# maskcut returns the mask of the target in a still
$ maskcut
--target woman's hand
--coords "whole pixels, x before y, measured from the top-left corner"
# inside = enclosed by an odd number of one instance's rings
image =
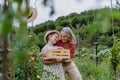
[[[73,61],[70,59],[72,58],[66,58],[68,59],[64,59],[63,62],[66,63]]]

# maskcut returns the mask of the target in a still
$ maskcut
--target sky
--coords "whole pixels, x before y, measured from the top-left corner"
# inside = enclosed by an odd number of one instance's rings
[[[79,13],[80,13],[87,10],[96,9],[107,7],[109,7],[107,6],[111,7],[111,2],[110,2],[111,0],[54,0],[54,2],[55,14],[53,16],[49,16],[50,8],[48,7],[44,7],[42,3],[43,0],[30,0],[30,7],[34,7],[35,9],[35,5],[38,13],[37,18],[33,21],[33,25],[36,25],[44,22],[50,20],[55,20],[59,17],[61,16],[65,16],[69,15],[69,14],[74,12]],[[115,3],[115,0],[112,0],[112,1],[113,7]],[[0,0],[0,4],[2,4],[2,0]],[[28,23],[28,25],[32,25],[32,23]]]
[[[54,20],[61,16],[64,16],[69,15],[69,14],[74,12],[79,13],[84,12],[82,11],[93,9],[104,8],[105,6],[108,7],[108,6],[111,7],[111,3],[110,0],[54,0],[55,14],[53,16],[49,16],[50,7],[49,9],[49,7],[45,7],[43,6],[41,1],[43,0],[37,0],[37,3],[36,0],[30,0],[30,5],[31,7],[35,7],[35,1],[36,3],[36,7],[38,12],[38,16],[37,17],[33,22],[33,24],[39,24],[49,20]],[[113,4],[115,4],[115,0],[113,0],[112,3]]]

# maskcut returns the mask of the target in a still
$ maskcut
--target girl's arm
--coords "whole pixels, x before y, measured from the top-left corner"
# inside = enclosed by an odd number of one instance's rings
[[[50,59],[44,59],[43,57],[43,63],[47,65],[55,63],[62,62],[62,58]]]
[[[39,53],[41,54],[40,55],[42,58],[43,63],[47,65],[52,64],[56,62],[56,60],[52,59],[47,60],[49,59],[45,59],[46,55],[47,54],[43,51]]]
[[[47,65],[52,64],[56,62],[57,61],[53,59],[51,60],[44,60],[43,58],[43,63]]]
[[[59,62],[62,62],[62,58],[51,59],[47,60],[43,58],[43,63],[47,65]]]

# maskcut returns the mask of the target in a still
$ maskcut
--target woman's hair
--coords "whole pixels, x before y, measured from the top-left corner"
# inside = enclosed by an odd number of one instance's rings
[[[61,31],[62,32],[66,33],[71,36],[75,43],[76,43],[76,40],[75,36],[70,27],[63,27]]]

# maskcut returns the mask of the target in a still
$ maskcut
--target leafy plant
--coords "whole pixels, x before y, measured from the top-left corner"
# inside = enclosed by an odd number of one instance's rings
[[[114,75],[113,77],[114,74],[111,68],[111,65],[109,61],[104,61],[98,64],[100,65],[96,66],[95,61],[91,60],[87,58],[80,59],[76,58],[75,57],[74,61],[76,64],[82,76],[83,80],[114,80]]]
[[[111,60],[112,68],[114,71],[115,76],[117,77],[117,68],[119,68],[118,71],[120,68],[118,67],[120,63],[120,51],[119,53],[120,49],[120,39],[115,38],[115,42],[112,48],[111,49],[112,56]]]

